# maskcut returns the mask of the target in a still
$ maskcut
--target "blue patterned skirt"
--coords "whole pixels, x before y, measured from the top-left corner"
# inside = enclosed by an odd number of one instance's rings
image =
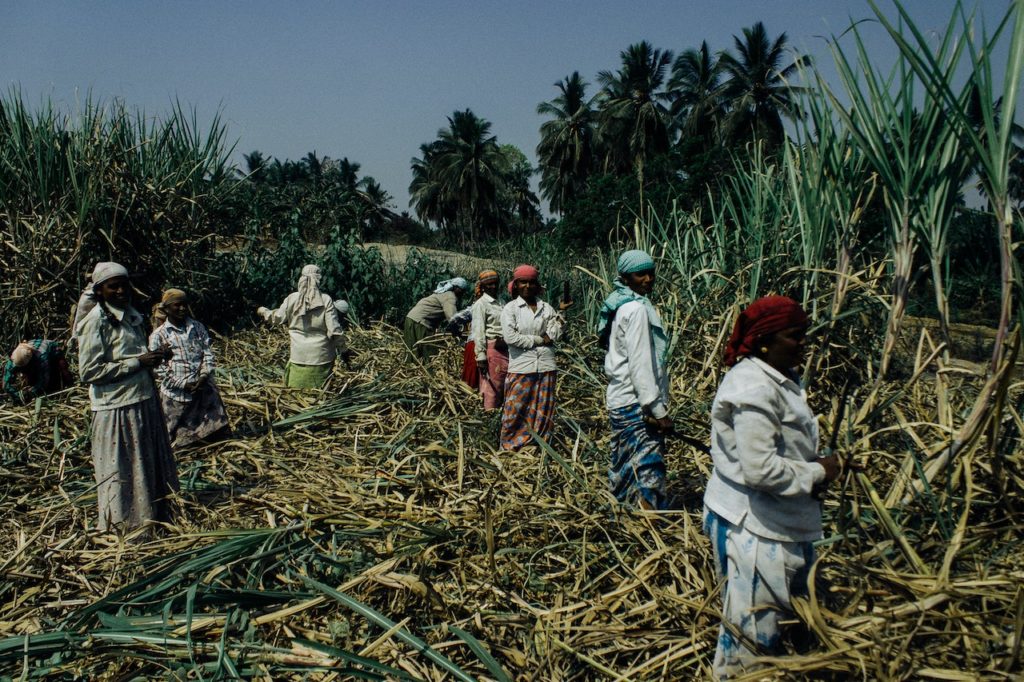
[[[638,403],[624,408],[611,409],[609,413],[612,433],[609,472],[610,487],[616,498],[623,502],[638,505],[642,499],[653,509],[665,509],[667,502],[665,489],[666,469],[663,457],[664,449],[664,437],[648,427],[644,422],[642,409]]]

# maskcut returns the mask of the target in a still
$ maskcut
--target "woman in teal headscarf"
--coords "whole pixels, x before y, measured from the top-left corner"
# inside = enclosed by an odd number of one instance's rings
[[[611,293],[602,305],[598,330],[601,345],[606,349],[605,372],[609,379],[606,399],[612,430],[609,476],[611,490],[619,500],[648,509],[664,509],[666,505],[664,451],[666,434],[674,428],[668,415],[669,383],[666,367],[668,341],[659,314],[647,297],[651,293],[655,280],[655,265],[650,255],[640,249],[623,252],[617,263],[618,278]]]

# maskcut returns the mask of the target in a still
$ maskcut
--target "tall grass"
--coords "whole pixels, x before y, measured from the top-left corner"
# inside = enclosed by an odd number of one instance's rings
[[[74,301],[87,273],[97,260],[118,260],[139,274],[138,286],[152,294],[158,287],[187,279],[194,289],[206,292],[217,280],[219,268],[215,264],[214,236],[218,230],[212,210],[220,197],[230,189],[228,158],[230,150],[219,115],[204,127],[195,112],[176,104],[166,116],[154,119],[117,101],[104,103],[88,97],[75,114],[61,111],[48,101],[33,110],[16,90],[0,99],[0,224],[5,238],[0,243],[0,268],[6,274],[0,282],[0,314],[6,322],[0,342],[8,345],[18,337],[49,333],[66,324],[69,303]]]

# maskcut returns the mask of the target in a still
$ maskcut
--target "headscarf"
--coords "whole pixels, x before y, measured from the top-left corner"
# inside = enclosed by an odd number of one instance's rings
[[[349,312],[350,308],[350,304],[346,300],[342,299],[338,299],[334,301],[334,306],[337,312],[340,316],[344,316]]]
[[[783,296],[768,296],[757,299],[738,316],[725,350],[724,364],[731,367],[742,357],[752,355],[761,337],[793,327],[806,327],[809,323],[809,318],[798,302]]]
[[[457,277],[440,282],[435,289],[433,293],[436,294],[441,294],[449,291],[455,288],[459,288],[463,291],[468,291],[469,287],[468,283],[463,277]]]
[[[510,295],[513,295],[515,283],[520,279],[535,279],[539,278],[539,270],[534,266],[527,264],[522,264],[514,269],[512,278],[508,284],[508,290]]]
[[[152,307],[151,318],[151,322],[154,329],[164,323],[167,318],[166,307],[170,304],[176,301],[187,301],[187,295],[183,290],[175,288],[169,288],[163,292],[160,302],[156,304]]]
[[[475,283],[474,294],[475,298],[479,298],[483,294],[482,285],[492,282],[496,282],[499,278],[498,273],[494,270],[484,270],[479,273],[477,282]]]
[[[90,279],[81,293],[77,304],[74,310],[74,319],[72,325],[72,339],[77,339],[78,329],[84,319],[98,303],[93,284],[90,275]]]
[[[298,282],[297,290],[299,294],[299,300],[298,315],[305,315],[310,309],[314,309],[322,305],[322,295],[318,287],[321,279],[321,271],[319,267],[312,264],[308,264],[303,267]]]
[[[10,355],[10,359],[15,367],[20,369],[26,367],[32,360],[35,348],[29,343],[25,342],[21,342]]]
[[[98,262],[95,266],[92,276],[92,286],[95,287],[110,279],[117,277],[129,277],[129,273],[125,267],[115,262]]]
[[[654,269],[654,262],[650,255],[640,250],[631,250],[623,253],[618,260],[617,267],[620,277],[615,280],[612,291],[603,302],[599,313],[598,336],[602,336],[619,308],[630,301],[641,301],[647,314],[658,363],[663,366],[667,358],[669,339],[658,312],[648,298],[633,291],[620,276],[624,274]]]
[[[635,273],[654,269],[655,265],[653,258],[647,252],[638,249],[634,249],[623,252],[620,256],[617,262],[617,270],[619,274]]]

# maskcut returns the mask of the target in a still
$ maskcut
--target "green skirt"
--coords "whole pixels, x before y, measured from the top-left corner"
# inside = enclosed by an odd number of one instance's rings
[[[436,333],[417,321],[407,317],[404,322],[403,331],[403,339],[411,354],[425,362],[439,350],[439,345],[432,339],[427,339]]]
[[[285,383],[287,387],[317,389],[322,388],[332,373],[333,363],[314,365],[304,365],[288,362],[285,371]]]

